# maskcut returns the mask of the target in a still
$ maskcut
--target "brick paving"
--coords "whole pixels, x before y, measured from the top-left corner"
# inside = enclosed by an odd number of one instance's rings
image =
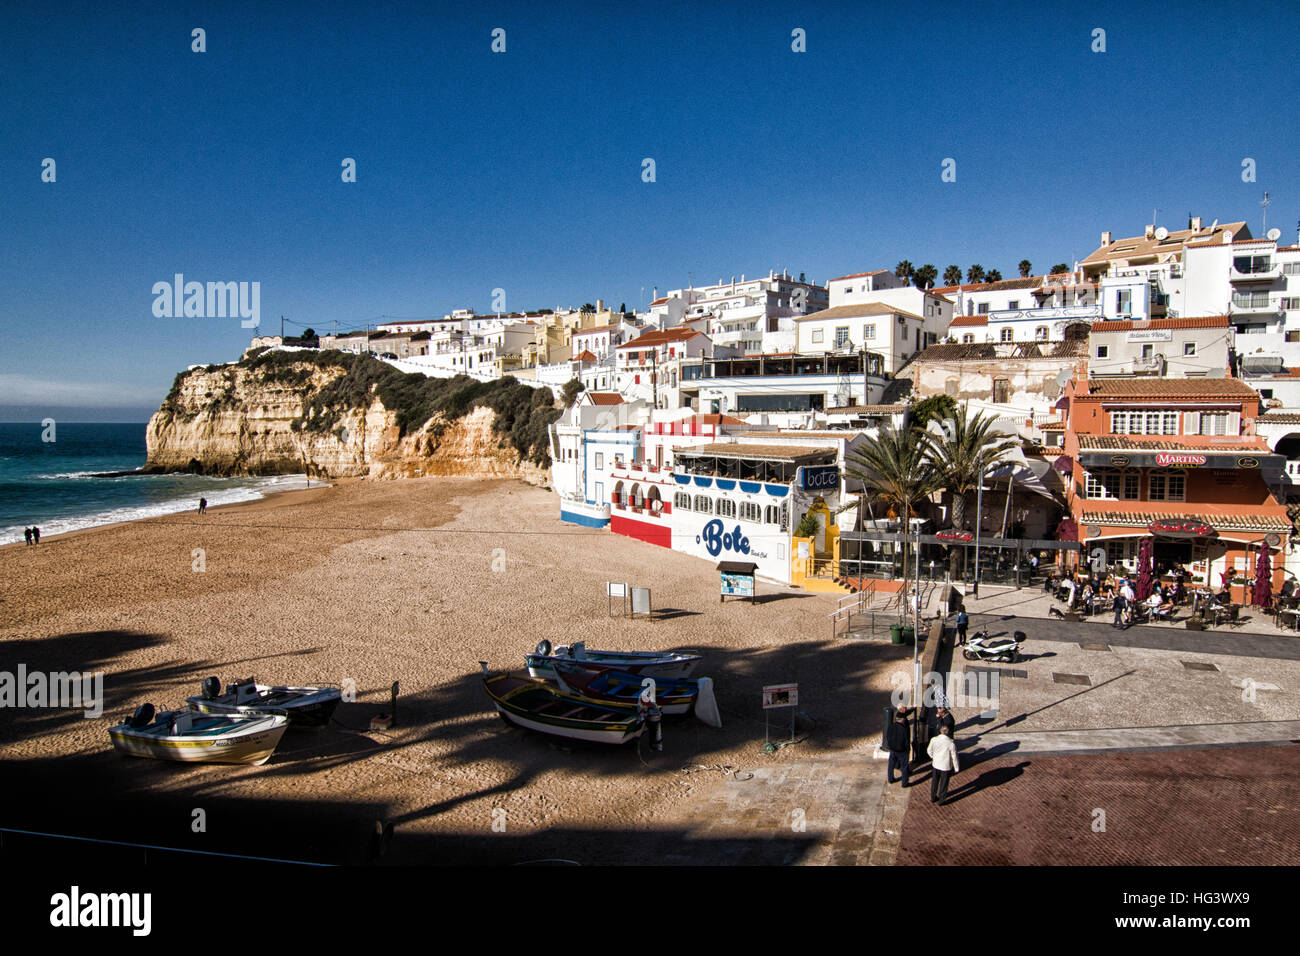
[[[1300,744],[1213,749],[1066,756],[1007,756],[966,763],[951,782],[948,805],[936,806],[929,802],[929,772],[916,773],[896,860],[901,865],[1281,865],[1293,863],[1300,834]],[[1104,812],[1105,832],[1093,831],[1098,809]]]

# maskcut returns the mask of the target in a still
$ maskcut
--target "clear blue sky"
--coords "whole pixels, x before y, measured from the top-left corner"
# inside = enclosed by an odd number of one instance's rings
[[[1067,5],[707,3],[446,4],[212,3],[208,4],[6,3],[0,13],[0,289],[0,418],[144,419],[186,365],[236,359],[251,335],[236,319],[154,318],[152,286],[178,272],[193,280],[260,281],[263,330],[278,331],[279,316],[320,329],[356,326],[381,315],[426,317],[464,306],[489,312],[493,287],[506,289],[508,309],[645,302],[651,291],[782,268],[817,279],[911,262],[992,266],[1011,276],[1022,257],[1041,268],[1088,255],[1104,229],[1131,236],[1152,220],[1180,229],[1189,215],[1246,220],[1259,235],[1262,190],[1273,192],[1267,218],[1291,240],[1300,214],[1296,3]],[[1241,182],[1242,157],[1258,161],[1258,183]],[[358,182],[340,182],[342,158],[357,159]],[[507,29],[507,53],[490,52],[492,28]],[[207,53],[191,53],[191,28],[207,30]],[[793,28],[807,30],[807,53],[790,52]],[[57,160],[57,183],[40,182],[43,158]],[[957,159],[957,182],[940,182],[943,158]],[[642,158],[656,159],[657,183],[641,182]],[[1090,51],[1094,27],[1106,29],[1106,53]]]

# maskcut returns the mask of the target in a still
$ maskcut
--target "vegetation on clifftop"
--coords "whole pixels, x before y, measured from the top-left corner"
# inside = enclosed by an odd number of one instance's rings
[[[401,436],[417,430],[439,413],[447,422],[462,418],[476,407],[490,407],[495,413],[494,429],[508,440],[521,457],[545,468],[550,463],[548,429],[560,414],[549,389],[529,387],[510,377],[484,383],[465,376],[443,379],[402,372],[370,356],[331,350],[290,352],[274,351],[247,354],[237,365],[268,383],[301,393],[304,414],[290,427],[315,433],[339,432],[342,416],[354,409],[368,407],[377,396],[385,408],[394,412]],[[197,410],[180,407],[181,384],[189,371],[178,375],[162,408],[182,420],[195,417]],[[312,389],[312,378],[316,370],[338,373],[319,389]],[[216,406],[233,396],[233,380],[230,392],[210,399]]]

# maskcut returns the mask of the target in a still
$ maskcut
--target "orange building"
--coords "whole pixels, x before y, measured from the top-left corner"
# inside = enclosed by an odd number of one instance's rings
[[[1241,380],[1230,378],[1169,378],[1143,377],[1093,379],[1076,377],[1066,387],[1062,400],[1067,404],[1063,470],[1068,469],[1067,502],[1083,546],[1082,561],[1098,547],[1106,551],[1107,564],[1136,571],[1141,540],[1152,539],[1154,570],[1159,573],[1179,561],[1197,581],[1219,590],[1226,570],[1251,581],[1260,547],[1271,547],[1274,592],[1282,585],[1281,565],[1291,526],[1284,507],[1269,490],[1285,464],[1254,431],[1261,397]],[[1237,601],[1244,598],[1244,584],[1232,589]]]

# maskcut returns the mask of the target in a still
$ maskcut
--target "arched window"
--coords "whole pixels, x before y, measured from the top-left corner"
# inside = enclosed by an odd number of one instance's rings
[[[780,524],[780,508],[774,505],[769,505],[765,507],[764,523],[769,524]]]
[[[706,514],[713,514],[712,500],[708,496],[698,495],[694,499],[694,506],[693,510],[699,513]]]
[[[674,496],[673,504],[674,508],[684,511],[688,511],[692,510],[691,505],[691,496],[685,492],[677,492]]]
[[[759,505],[753,502],[746,501],[741,503],[740,508],[740,519],[757,523],[760,519],[761,510]]]
[[[736,514],[736,505],[734,501],[724,498],[720,498],[717,502],[716,514],[720,517],[730,518],[734,518]]]
[[[618,481],[615,485],[611,495],[611,502],[615,507],[622,508],[626,506],[624,499],[624,485],[622,481]]]
[[[640,510],[644,505],[644,500],[642,496],[642,492],[639,484],[634,483],[631,487],[630,496],[630,504],[634,510]]]

